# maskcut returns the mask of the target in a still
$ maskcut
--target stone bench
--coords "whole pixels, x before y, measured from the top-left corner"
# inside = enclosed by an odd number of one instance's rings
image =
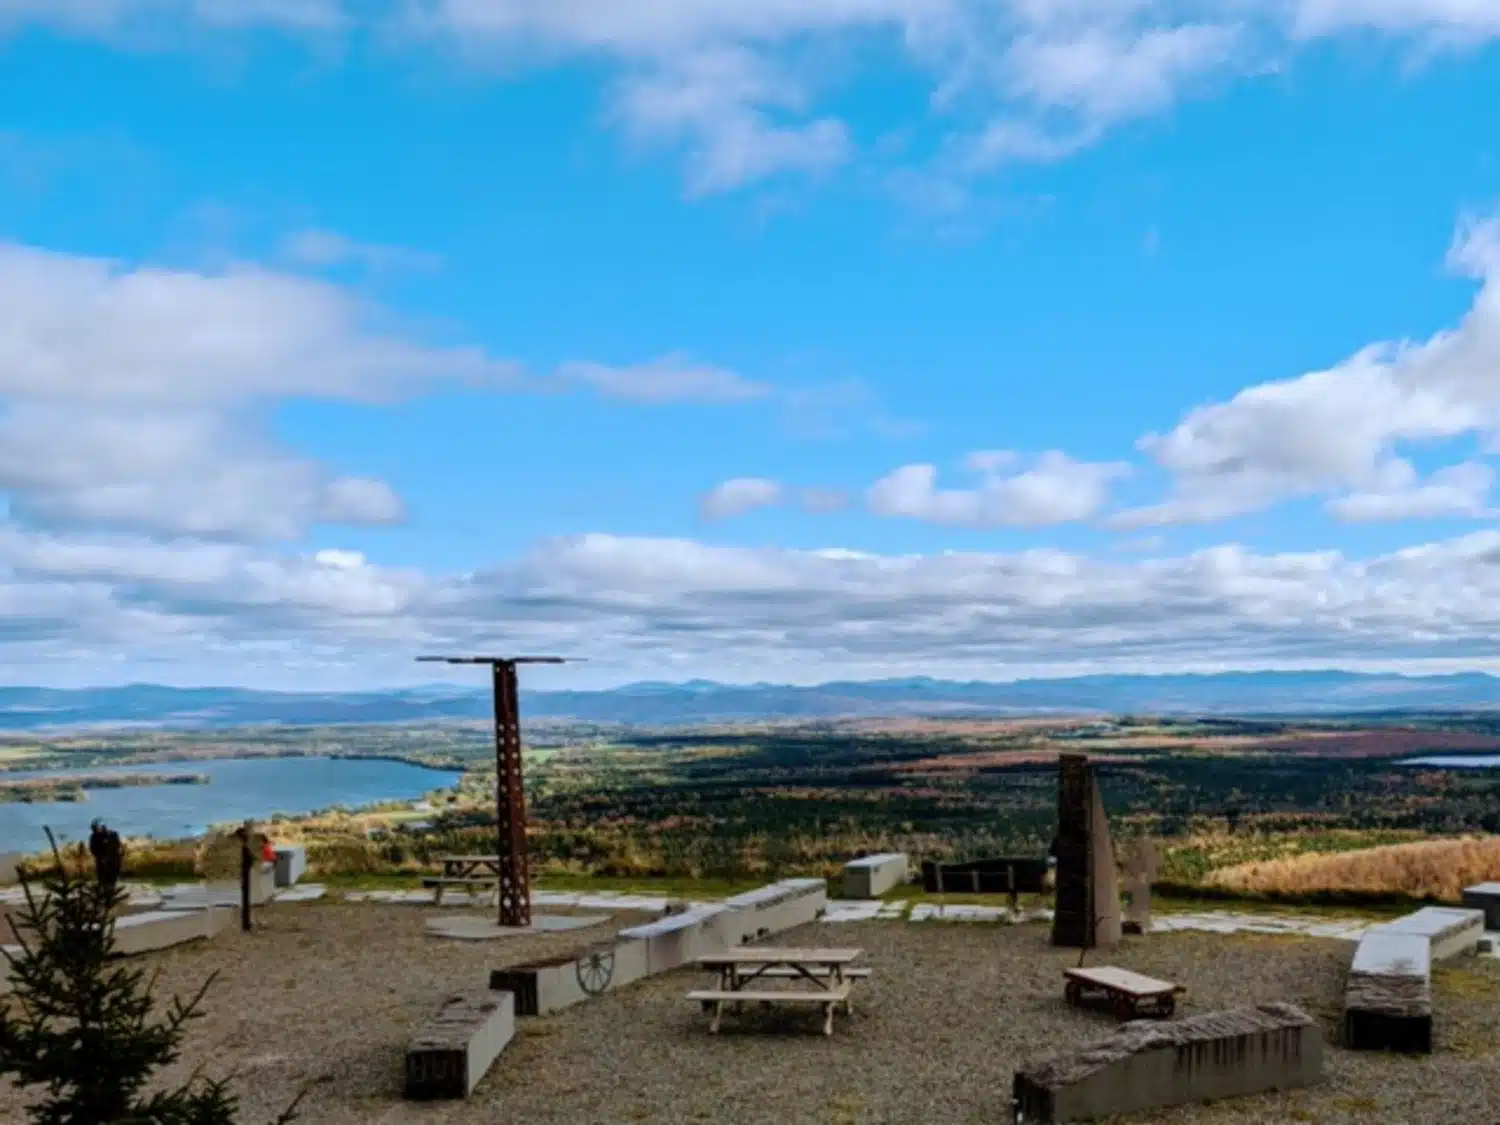
[[[1377,926],[1362,939],[1356,951],[1346,985],[1344,1029],[1345,1043],[1352,1050],[1393,1050],[1427,1053],[1432,1049],[1432,1009],[1430,985],[1431,959],[1429,941],[1421,935],[1382,930]]]
[[[131,955],[164,949],[190,941],[213,938],[226,929],[235,918],[235,911],[218,907],[206,907],[192,910],[157,910],[116,918],[114,925],[114,954]]]
[[[467,1098],[512,1038],[515,1030],[514,995],[501,991],[479,991],[451,996],[432,1020],[409,1042],[406,1058],[405,1098],[416,1100]]]
[[[1013,1084],[1013,1121],[1020,1125],[1046,1125],[1087,1120],[1307,1086],[1321,1080],[1323,1042],[1314,1019],[1291,1004],[1273,1003],[1226,1011],[1212,1012],[1168,1022],[1131,1022],[1107,1037],[1016,1071]]]

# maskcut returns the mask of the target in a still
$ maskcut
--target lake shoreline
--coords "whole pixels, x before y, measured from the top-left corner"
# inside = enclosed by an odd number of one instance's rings
[[[45,828],[72,844],[85,837],[89,821],[100,818],[124,838],[164,845],[197,841],[217,827],[248,821],[295,830],[296,825],[331,816],[389,813],[402,820],[438,793],[454,791],[462,782],[466,772],[383,755],[278,753],[184,759],[180,754],[113,764],[111,772],[156,772],[189,759],[206,778],[206,785],[129,784],[93,790],[87,804],[68,801],[46,804],[12,801],[0,803],[0,852],[20,851],[32,854],[45,849]],[[9,770],[12,779],[19,773],[38,774],[37,781],[67,784],[103,772],[97,764],[77,769]]]

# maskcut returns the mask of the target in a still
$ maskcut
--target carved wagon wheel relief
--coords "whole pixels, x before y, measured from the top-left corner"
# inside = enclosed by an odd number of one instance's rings
[[[576,977],[581,988],[588,996],[597,996],[608,988],[612,980],[615,964],[615,948],[611,945],[596,947],[579,959],[576,963]]]

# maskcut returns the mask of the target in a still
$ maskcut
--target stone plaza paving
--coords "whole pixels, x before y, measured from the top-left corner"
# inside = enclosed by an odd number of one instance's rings
[[[1190,931],[1202,933],[1288,935],[1359,941],[1374,920],[1323,915],[1225,911],[1161,912],[1152,919],[1151,930],[1155,933]],[[946,903],[931,899],[903,900],[832,900],[821,921],[826,924],[886,921],[1014,924],[1051,921],[1052,911],[1043,908],[1013,912],[1006,906]],[[580,892],[536,890],[531,897],[535,907],[663,913],[672,901],[668,896],[606,891]],[[205,892],[200,883],[158,888],[132,883],[126,886],[131,909],[154,909],[193,906]],[[433,892],[419,889],[350,890],[340,893],[343,901],[432,906]],[[302,884],[276,892],[275,902],[312,901],[330,892],[319,884]],[[488,895],[466,895],[460,892],[445,895],[445,905],[485,905],[491,901]],[[21,888],[0,889],[0,907],[20,905],[25,899]],[[1479,955],[1500,958],[1500,931],[1487,932],[1491,947]],[[213,891],[211,896],[238,903],[236,891]],[[707,904],[705,900],[683,903],[688,907]]]

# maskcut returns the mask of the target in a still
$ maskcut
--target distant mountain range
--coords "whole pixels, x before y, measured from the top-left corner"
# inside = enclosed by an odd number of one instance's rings
[[[1500,708],[1500,679],[1476,673],[1424,677],[1313,671],[1228,673],[1205,675],[1105,675],[999,683],[946,681],[924,678],[829,683],[808,687],[767,684],[728,685],[704,681],[635,684],[608,690],[522,692],[523,717],[655,726],[778,719],[997,716],[1057,713],[1251,715],[1303,715],[1386,712],[1448,712]],[[187,689],[145,684],[76,690],[0,686],[0,730],[138,726],[218,728],[262,724],[299,725],[387,723],[487,717],[491,712],[489,689],[445,685],[360,693],[287,693],[211,687]]]

